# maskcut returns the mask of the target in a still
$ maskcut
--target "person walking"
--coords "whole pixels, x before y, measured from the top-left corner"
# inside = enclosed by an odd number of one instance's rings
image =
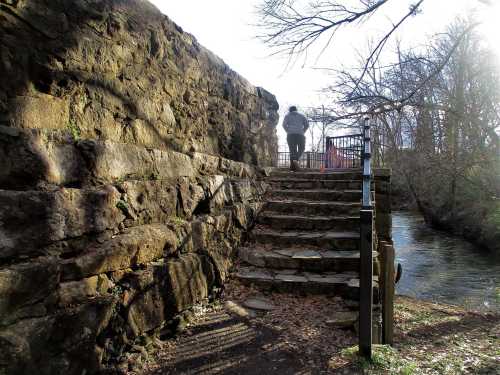
[[[305,149],[305,133],[309,127],[309,124],[306,117],[302,114],[298,112],[296,106],[291,106],[288,113],[283,120],[283,126],[287,134],[287,141],[290,153],[290,169],[295,171],[299,169],[299,160]]]

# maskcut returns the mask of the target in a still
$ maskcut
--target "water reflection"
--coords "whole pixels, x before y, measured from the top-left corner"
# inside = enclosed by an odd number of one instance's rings
[[[397,287],[397,293],[424,299],[462,305],[475,309],[500,310],[499,282],[500,278],[500,257],[483,251],[467,241],[427,227],[419,214],[399,211],[393,213],[393,238],[396,250],[396,258],[403,266],[403,275]]]

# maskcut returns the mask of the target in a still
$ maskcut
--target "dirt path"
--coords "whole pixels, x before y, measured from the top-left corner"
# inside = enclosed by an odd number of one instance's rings
[[[355,309],[351,304],[340,299],[321,297],[301,297],[284,294],[269,294],[265,296],[275,308],[267,312],[246,310],[240,306],[250,297],[263,296],[260,292],[233,282],[229,284],[225,298],[220,304],[210,306],[207,311],[199,316],[175,339],[163,341],[159,349],[151,353],[144,365],[138,366],[128,374],[249,374],[253,375],[280,374],[454,374],[500,374],[500,315],[468,312],[456,307],[434,304],[399,296],[396,303],[396,343],[394,348],[376,347],[372,365],[359,360],[354,353],[357,338],[353,327],[342,328],[332,325],[332,321],[339,313]]]

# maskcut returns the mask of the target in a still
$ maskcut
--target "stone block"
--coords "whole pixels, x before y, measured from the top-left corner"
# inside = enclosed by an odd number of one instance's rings
[[[220,189],[226,181],[226,177],[222,175],[215,175],[207,178],[201,179],[199,179],[203,186],[206,186],[210,196],[214,196]]]
[[[129,277],[132,294],[126,302],[128,307],[127,314],[127,322],[136,337],[144,333],[160,326],[166,321],[173,316],[173,312],[168,303],[170,286],[169,288],[168,267],[162,263],[161,265],[150,265],[145,270],[137,271]]]
[[[213,266],[214,275],[217,285],[221,286],[225,283],[229,275],[229,271],[233,265],[233,261],[232,256],[228,255],[230,249],[231,254],[234,249],[233,245],[229,244],[226,242],[222,242],[220,247],[218,250],[220,251],[214,251],[206,252],[205,255],[210,261]],[[222,251],[219,249],[222,248],[227,251]]]
[[[178,202],[179,212],[178,211],[179,216],[183,217],[190,218],[194,212],[199,210],[203,211],[203,208],[206,210],[208,209],[206,202],[207,197],[203,187],[194,181],[190,179],[186,178],[180,178],[178,185],[178,197],[180,198]],[[200,207],[204,205],[207,206],[206,208]]]
[[[168,180],[160,180],[144,181],[134,180],[124,182],[118,185],[120,191],[124,192],[122,198],[126,208],[134,224],[137,225],[165,222],[169,219],[177,215],[177,204],[178,194],[176,181]]]
[[[21,128],[56,129],[68,129],[70,121],[69,114],[69,102],[63,99],[41,93],[35,95],[27,96],[18,96],[11,99],[9,105],[12,110],[10,114],[10,122],[11,126]]]
[[[207,154],[196,154],[196,158],[191,158],[185,154],[169,150],[149,149],[140,146],[109,141],[82,140],[76,143],[68,133],[49,132],[39,130],[14,132],[12,128],[0,126],[0,188],[26,189],[40,183],[46,183],[58,185],[87,185],[97,182],[101,183],[122,181],[123,180],[166,179],[182,177],[192,177],[210,172],[216,173],[219,166],[222,173],[238,177],[249,177],[255,174],[254,169],[246,164],[226,159],[219,164],[219,159]],[[202,155],[210,164],[201,163]]]
[[[220,158],[219,170],[228,175],[235,177],[254,177],[256,174],[256,170],[251,166],[245,163],[235,161],[230,159]]]
[[[300,263],[300,259],[295,259],[291,257],[283,255],[277,252],[269,251],[265,251],[265,260],[267,268],[286,269],[295,269],[299,268]]]
[[[247,179],[243,180],[239,180],[231,182],[236,199],[241,202],[246,202],[251,201],[262,195],[265,191],[265,188],[261,182],[257,182]]]
[[[40,131],[26,131],[12,132],[12,128],[0,126],[0,188],[9,189],[28,189],[40,183],[46,183],[60,185],[80,184],[84,172],[84,161],[72,140],[63,134]]]
[[[160,150],[155,149],[151,151],[152,155],[153,164],[159,176],[166,178],[173,178],[185,176],[191,177],[196,175],[196,171],[194,167],[191,159],[188,155],[177,152]]]
[[[190,156],[170,150],[149,149],[139,146],[122,143],[118,143],[107,140],[105,141],[82,141],[77,144],[87,162],[89,175],[98,181],[118,181],[128,179],[143,179],[158,178],[165,179],[186,176],[190,177],[195,176],[196,172],[194,168]]]
[[[255,213],[251,206],[244,204],[240,203],[233,206],[233,217],[235,221],[239,228],[246,230],[255,217]]]
[[[55,258],[40,258],[32,262],[13,265],[0,268],[0,325],[8,324],[22,318],[29,317],[42,316],[47,313],[45,303],[46,301],[56,290],[60,274],[60,268]]]
[[[214,192],[207,207],[210,212],[217,213],[221,211],[226,205],[231,205],[234,203],[235,199],[233,192],[232,186],[228,180],[225,180]]]
[[[219,166],[220,161],[220,157],[202,153],[196,152],[192,154],[192,160],[193,166],[200,174],[205,175],[213,175],[217,174]]]
[[[82,372],[95,373],[102,369],[101,363],[102,353],[96,346],[97,337],[108,325],[112,316],[116,302],[115,298],[107,297],[93,300],[77,307],[62,310],[56,314],[46,316],[41,318],[25,319],[8,326],[0,328],[0,372],[10,374],[40,374],[44,375],[55,374],[82,375]]]
[[[98,292],[99,276],[93,276],[91,277],[76,281],[65,282],[61,283],[58,292],[59,301],[59,305],[64,306],[80,303],[91,297],[95,297]]]
[[[86,159],[89,177],[102,181],[115,181],[127,179],[141,179],[148,178],[156,172],[153,166],[152,156],[146,149],[132,145],[121,144],[109,141],[102,142],[85,140],[78,143],[79,148]]]
[[[190,307],[208,297],[210,291],[214,284],[215,278],[213,267],[207,257],[194,254],[185,254],[174,260],[167,262],[167,270],[169,277],[169,283],[172,295],[170,297],[169,305],[176,312],[180,312]]]
[[[148,263],[167,256],[176,251],[179,244],[177,234],[168,227],[160,224],[150,224],[126,229],[123,233],[101,244],[94,245],[83,254],[77,257],[63,261],[62,266],[62,276],[64,280],[73,280],[109,272],[117,271]]]
[[[113,187],[108,185],[99,188],[83,190],[79,189],[60,189],[48,192],[38,191],[18,191],[0,190],[0,241],[0,259],[12,258],[28,254],[35,254],[41,251],[41,247],[63,239],[77,237],[89,233],[97,233],[117,227],[125,218],[122,213],[116,206],[120,197],[119,192]],[[22,231],[18,229],[22,227]]]

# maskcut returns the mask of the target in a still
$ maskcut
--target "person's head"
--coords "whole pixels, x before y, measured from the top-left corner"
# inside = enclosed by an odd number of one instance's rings
[[[289,108],[289,112],[297,112],[297,107],[295,106],[290,106]]]

